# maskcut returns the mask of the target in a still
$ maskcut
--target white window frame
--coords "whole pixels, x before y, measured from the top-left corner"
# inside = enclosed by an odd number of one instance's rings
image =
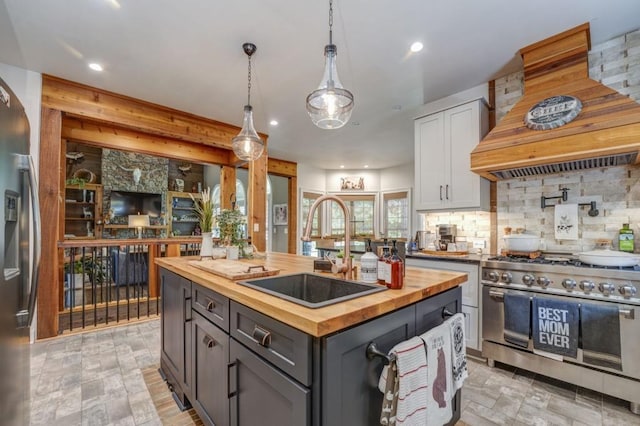
[[[402,188],[398,189],[380,191],[380,227],[379,231],[381,237],[387,237],[387,223],[386,200],[385,195],[393,195],[401,193],[406,193],[407,205],[407,240],[411,239],[412,231],[412,219],[413,215],[412,210],[412,193],[410,188]]]
[[[347,199],[351,197],[373,197],[373,234],[370,238],[374,238],[378,234],[379,222],[379,204],[379,192],[329,192],[329,194],[337,196],[342,199],[343,197]],[[338,237],[339,234],[333,235],[331,220],[331,211],[330,209],[331,203],[325,203],[325,228],[328,234],[334,237]]]

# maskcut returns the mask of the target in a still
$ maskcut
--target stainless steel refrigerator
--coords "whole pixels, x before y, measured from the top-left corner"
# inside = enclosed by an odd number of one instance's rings
[[[0,229],[0,265],[2,272],[0,279],[0,390],[0,425],[25,425],[29,423],[30,363],[29,337],[35,307],[40,256],[40,216],[37,197],[38,190],[32,158],[29,154],[29,123],[22,104],[6,83],[0,77],[0,194],[4,201],[4,222]]]

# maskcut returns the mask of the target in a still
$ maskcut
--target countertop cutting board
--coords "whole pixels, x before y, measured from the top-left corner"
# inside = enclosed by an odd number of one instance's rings
[[[212,260],[192,260],[188,262],[190,265],[208,272],[233,280],[240,280],[270,276],[279,274],[280,270],[272,267],[268,267],[255,263],[251,263],[246,261],[222,259],[216,259]]]

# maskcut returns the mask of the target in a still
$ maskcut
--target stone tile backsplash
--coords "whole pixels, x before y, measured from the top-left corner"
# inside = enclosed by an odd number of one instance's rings
[[[503,246],[504,227],[525,228],[527,233],[531,233],[542,237],[542,250],[554,252],[575,252],[593,249],[598,239],[611,239],[616,250],[618,233],[623,223],[629,223],[635,233],[636,249],[638,247],[640,228],[640,168],[633,166],[620,166],[582,171],[500,181],[497,184],[497,216],[498,252]],[[554,207],[541,208],[541,197],[560,196],[563,186],[569,189],[567,203],[585,203],[596,201],[599,215],[595,217],[588,216],[589,206],[580,207],[578,214],[578,240],[556,240],[554,230]],[[549,200],[548,203],[555,204],[560,200]]]
[[[441,224],[455,224],[457,228],[457,235],[460,237],[466,237],[469,244],[475,240],[485,240],[486,247],[483,252],[488,253],[489,249],[491,230],[490,213],[482,211],[440,211],[436,212],[419,213],[419,218],[418,229],[430,231],[436,234],[436,225]]]

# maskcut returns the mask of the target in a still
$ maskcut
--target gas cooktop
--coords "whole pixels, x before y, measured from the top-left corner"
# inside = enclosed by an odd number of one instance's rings
[[[503,262],[519,264],[541,265],[558,266],[567,266],[597,269],[604,269],[626,271],[640,271],[640,265],[630,266],[631,267],[609,266],[601,266],[584,263],[574,257],[561,255],[545,255],[533,258],[527,257],[528,256],[499,255],[487,259],[488,262]]]

